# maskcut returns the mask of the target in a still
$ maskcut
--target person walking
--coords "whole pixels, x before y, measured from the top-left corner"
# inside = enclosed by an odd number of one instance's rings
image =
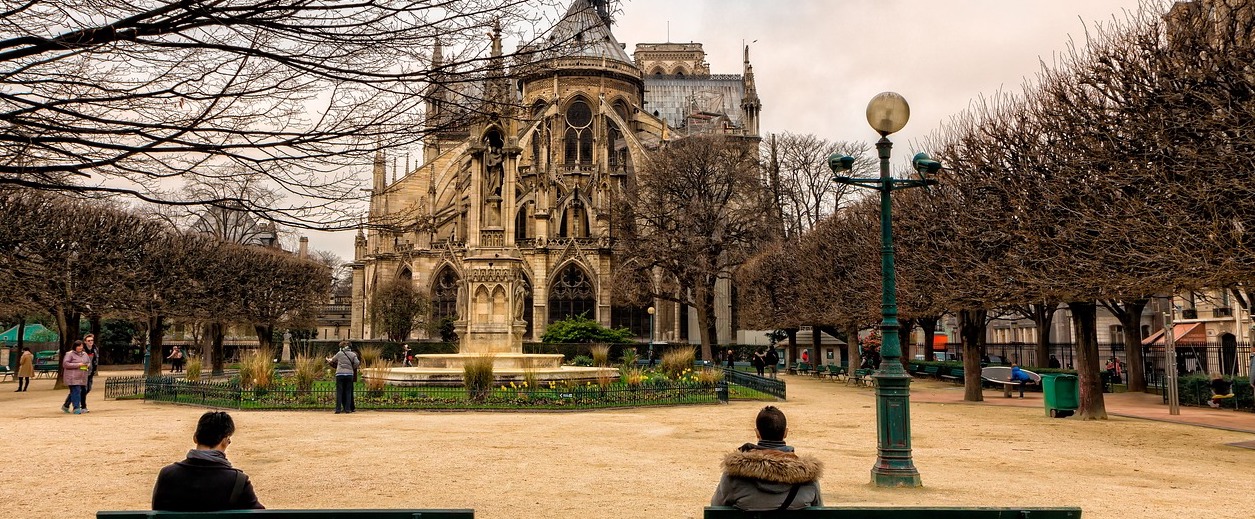
[[[88,381],[88,374],[91,367],[91,359],[84,350],[84,341],[76,340],[73,345],[73,350],[67,353],[62,363],[64,383],[69,387],[69,405],[73,407],[73,414],[82,414],[88,411],[83,406],[83,398]],[[71,413],[69,406],[62,406],[62,412]]]
[[[228,510],[265,509],[258,499],[248,476],[241,470],[233,467],[226,457],[225,451],[231,443],[231,437],[235,431],[233,420],[226,412],[210,411],[200,417],[193,438],[197,445],[186,454],[186,459],[167,466],[161,469],[155,483],[152,496],[152,509],[156,511],[205,512]]]
[[[778,377],[778,371],[779,355],[774,345],[768,349],[765,359],[767,366],[770,370],[771,376],[773,379]]]
[[[335,369],[336,391],[336,401],[335,414],[355,412],[354,397],[353,390],[357,372],[360,362],[356,354],[352,352],[348,341],[340,341],[340,349],[334,356],[326,359]]]
[[[84,346],[83,350],[90,360],[86,383],[82,391],[80,401],[83,412],[88,412],[87,407],[87,397],[93,387],[94,379],[98,366],[98,357],[94,334],[87,334],[82,340],[77,342],[82,342]],[[67,413],[71,406],[71,396],[67,395],[62,407]]]
[[[412,367],[412,354],[408,345],[404,345],[401,353],[403,365],[403,367]]]
[[[751,363],[759,377],[765,376],[765,369],[766,363],[763,351],[761,348],[752,353]]]
[[[31,378],[34,376],[33,357],[30,347],[24,347],[21,355],[19,359],[19,365],[16,374],[18,385],[17,392],[23,392],[28,391]]]
[[[726,357],[726,367],[729,369],[735,369],[735,355],[733,349],[728,349]]]
[[[173,346],[171,354],[167,357],[171,362],[171,373],[182,372],[183,370],[183,365],[184,357],[182,352],[178,346]]]

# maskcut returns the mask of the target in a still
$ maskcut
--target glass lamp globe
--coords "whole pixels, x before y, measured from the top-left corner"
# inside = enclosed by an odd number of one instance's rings
[[[883,137],[901,130],[909,120],[910,110],[907,101],[900,95],[894,92],[883,92],[872,98],[867,107],[866,114],[868,124]]]

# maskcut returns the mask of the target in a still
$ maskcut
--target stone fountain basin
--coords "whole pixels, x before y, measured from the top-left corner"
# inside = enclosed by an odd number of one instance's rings
[[[564,357],[560,354],[495,353],[490,355],[493,359],[494,371],[520,370],[529,369],[540,370],[561,368]],[[415,368],[423,368],[454,369],[460,373],[467,361],[472,359],[481,358],[479,354],[460,354],[431,354],[415,355],[413,363]]]

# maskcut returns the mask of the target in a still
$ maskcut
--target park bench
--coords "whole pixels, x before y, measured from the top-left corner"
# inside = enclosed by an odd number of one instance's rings
[[[812,507],[782,512],[767,511],[763,512],[744,511],[733,507],[719,507],[711,506],[704,509],[703,518],[708,519],[769,519],[774,518],[823,519],[1081,519],[1081,508],[1059,507],[1042,508],[1038,507],[972,507],[968,508],[960,507]]]
[[[851,376],[847,378],[847,383],[852,380],[859,385],[872,385],[873,381],[871,377],[874,372],[872,369],[857,369],[853,371]]]
[[[473,509],[341,509],[267,510],[236,510],[212,512],[124,511],[100,511],[96,514],[97,519],[182,519],[205,518],[246,518],[261,517],[289,519],[474,519]]]
[[[964,381],[965,373],[964,368],[952,368],[948,373],[942,374],[938,378],[950,380],[954,382],[962,383]]]
[[[928,365],[930,366],[925,366],[922,372],[925,377],[931,377],[935,378],[939,377],[941,366],[935,365]]]
[[[848,372],[846,367],[833,364],[829,364],[828,367],[828,374],[834,381],[844,377],[848,380]]]
[[[790,374],[809,374],[811,367],[809,363],[803,362],[797,362],[789,371]]]
[[[54,350],[49,350],[34,353],[33,366],[36,373],[36,378],[55,378],[60,368],[57,356],[58,352]]]
[[[0,365],[0,381],[3,381],[11,377],[14,377],[15,373],[14,371],[10,369],[7,365]]]

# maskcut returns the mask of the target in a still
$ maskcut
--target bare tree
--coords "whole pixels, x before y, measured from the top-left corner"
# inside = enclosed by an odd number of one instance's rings
[[[618,242],[621,252],[617,275],[635,282],[618,284],[624,287],[635,287],[647,297],[674,301],[696,308],[701,337],[703,358],[711,359],[716,338],[715,297],[716,285],[720,280],[729,279],[755,248],[766,242],[769,229],[763,216],[772,210],[770,196],[759,175],[753,143],[716,136],[695,136],[676,141],[652,156],[640,168],[635,184],[627,187],[622,194]]]
[[[537,41],[532,28],[553,14],[554,1],[501,0],[318,2],[299,0],[76,2],[33,0],[6,6],[0,22],[0,130],[0,183],[46,190],[120,194],[159,204],[200,204],[240,210],[298,227],[349,228],[358,222],[345,208],[357,198],[354,174],[340,168],[366,164],[377,149],[416,144],[427,135],[463,124],[453,113],[471,114],[502,110],[498,106],[484,110],[485,101],[483,82],[504,77],[503,63],[517,55],[489,56],[489,33],[498,27],[519,27],[520,60],[565,42]],[[269,202],[207,191],[190,197],[169,197],[167,179],[230,176],[242,169],[263,177],[281,196]],[[426,113],[424,105],[436,91],[449,109],[442,118]]]

